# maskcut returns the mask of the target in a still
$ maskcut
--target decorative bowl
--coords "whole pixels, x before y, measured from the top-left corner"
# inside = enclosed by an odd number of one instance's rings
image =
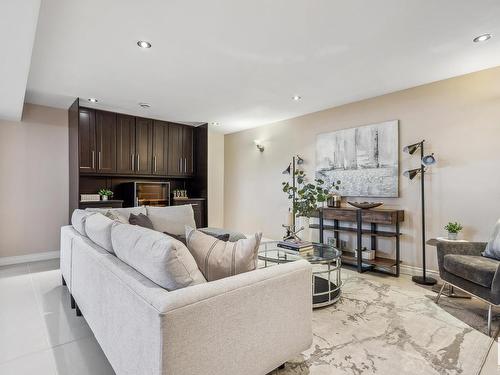
[[[369,209],[381,206],[384,203],[380,202],[349,202],[351,201],[347,202],[352,206],[362,209]]]

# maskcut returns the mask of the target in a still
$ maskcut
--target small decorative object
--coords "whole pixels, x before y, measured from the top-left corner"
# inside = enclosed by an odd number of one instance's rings
[[[262,145],[260,140],[254,140],[254,143],[257,148],[260,152],[263,152],[264,150],[264,146]]]
[[[369,260],[374,260],[375,258],[375,250],[369,250],[365,247],[364,246],[361,252],[361,255],[362,259]]]
[[[349,202],[351,201],[347,202],[352,206],[353,206],[360,209],[369,209],[381,206],[384,203],[380,202]]]
[[[109,198],[113,196],[113,192],[111,190],[102,188],[98,192],[98,193],[101,197],[103,201],[107,201]]]
[[[335,237],[328,237],[327,240],[327,244],[332,247],[337,248],[337,242]]]
[[[340,188],[341,181],[339,180],[338,180],[333,184],[332,189],[334,189],[327,197],[327,206],[333,208],[340,208],[341,206],[341,196],[338,192]]]
[[[83,202],[87,202],[100,201],[101,197],[99,194],[80,194],[80,201]]]
[[[173,191],[173,196],[174,200],[186,200],[188,199],[187,190],[176,189],[174,190]]]
[[[448,232],[448,240],[457,240],[458,234],[463,228],[463,226],[457,222],[450,222],[443,228],[446,229]]]
[[[339,192],[344,196],[381,197],[398,197],[399,177],[398,120],[392,120],[360,127],[319,134],[316,138],[316,177],[322,179],[328,184],[339,179],[343,182]]]

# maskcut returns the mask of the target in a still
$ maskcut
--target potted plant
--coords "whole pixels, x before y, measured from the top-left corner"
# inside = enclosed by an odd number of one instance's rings
[[[113,196],[113,192],[111,190],[102,188],[98,192],[98,193],[103,201],[107,201],[109,198]]]
[[[448,239],[451,240],[457,240],[458,233],[463,229],[463,226],[457,222],[449,222],[445,227],[445,228],[448,232]]]
[[[292,215],[296,216],[299,222],[296,226],[297,228],[304,227],[303,236],[306,241],[310,238],[309,231],[309,219],[318,206],[318,203],[325,203],[331,190],[324,187],[324,181],[320,179],[315,179],[313,183],[307,181],[306,173],[302,170],[297,170],[293,177],[296,182],[295,186],[289,182],[282,182],[282,191],[287,194],[288,199],[292,200]],[[338,189],[334,183],[332,188]]]

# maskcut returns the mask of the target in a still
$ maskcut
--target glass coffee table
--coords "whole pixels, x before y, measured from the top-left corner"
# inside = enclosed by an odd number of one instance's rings
[[[292,262],[300,259],[304,259],[310,262],[313,266],[312,284],[313,298],[313,308],[325,307],[334,303],[340,298],[342,285],[341,274],[341,252],[337,249],[330,245],[325,244],[313,243],[313,250],[310,254],[303,255],[296,251],[281,248],[277,246],[278,241],[261,243],[259,250],[258,258],[261,262],[262,267],[284,263]]]

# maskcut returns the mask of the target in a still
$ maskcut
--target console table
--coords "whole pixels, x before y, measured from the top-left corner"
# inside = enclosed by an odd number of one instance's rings
[[[404,221],[404,210],[399,210],[374,208],[376,209],[359,209],[348,207],[333,208],[325,207],[317,210],[313,216],[319,218],[319,224],[310,224],[310,228],[314,228],[319,229],[319,242],[324,243],[324,231],[332,231],[338,247],[339,241],[339,233],[343,232],[356,234],[358,252],[354,249],[342,249],[342,263],[357,266],[358,273],[373,270],[386,273],[398,277],[400,273],[400,223]],[[373,251],[378,249],[377,239],[380,237],[391,238],[395,239],[395,258],[376,257],[372,260],[362,259],[361,255],[363,235],[371,238],[370,247]],[[378,230],[378,224],[394,227],[394,230]],[[333,221],[333,225],[329,224],[325,224],[325,220],[329,220]],[[355,223],[355,226],[347,226],[346,223]]]

